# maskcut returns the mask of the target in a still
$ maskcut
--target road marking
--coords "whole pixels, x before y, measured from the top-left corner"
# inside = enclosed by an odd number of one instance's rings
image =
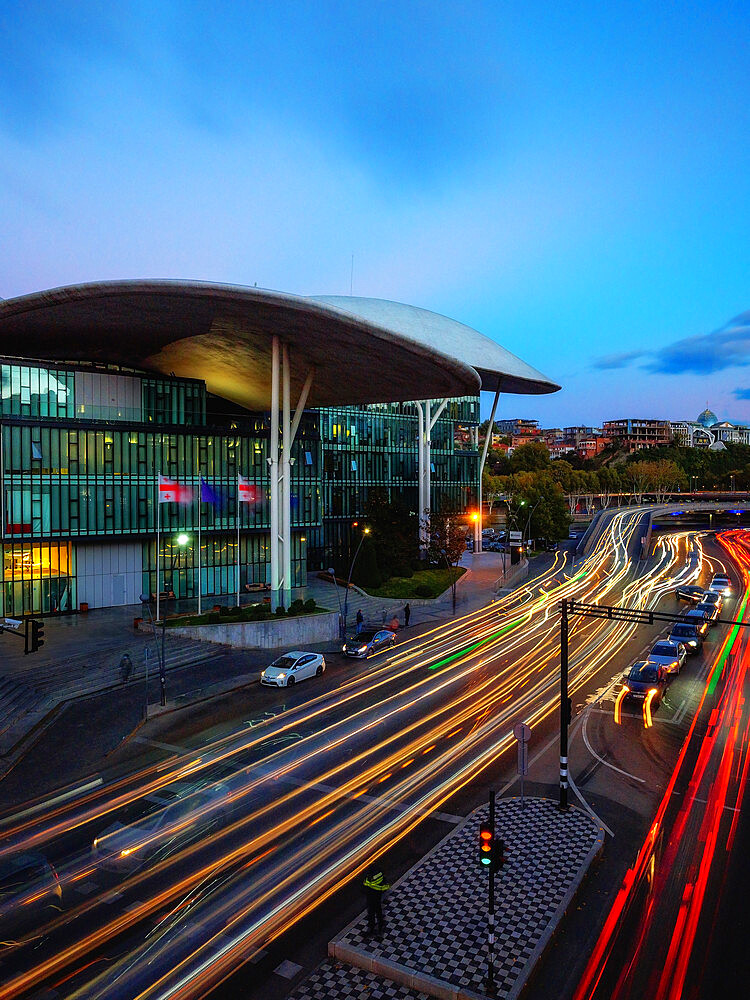
[[[645,783],[645,779],[636,776],[631,773],[619,768],[605,760],[593,749],[588,739],[586,727],[587,723],[587,711],[585,711],[582,727],[582,734],[584,742],[591,755],[597,759],[601,763],[607,767],[625,776],[641,783]]]
[[[132,741],[182,755],[191,753],[192,751],[187,748],[154,740],[141,736],[135,736]]]
[[[570,773],[568,773],[568,783],[583,806],[586,812],[605,829],[614,840],[615,835],[608,825],[600,818],[590,806],[579,791]]]
[[[62,793],[45,801],[29,807],[6,818],[3,823],[16,822],[23,818],[34,814],[37,812],[46,810],[52,806],[102,785],[103,779],[99,777],[80,786]]]
[[[693,796],[688,800],[698,802],[702,804],[708,804],[708,800],[694,796]],[[724,805],[722,809],[729,811],[737,812],[741,811],[739,807],[733,807],[728,805]],[[673,790],[672,795],[681,795],[682,793],[678,790]]]
[[[273,972],[288,980],[292,979],[302,970],[302,966],[289,960],[284,960]]]

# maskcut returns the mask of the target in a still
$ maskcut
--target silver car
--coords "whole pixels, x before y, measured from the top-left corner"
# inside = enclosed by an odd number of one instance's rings
[[[278,687],[291,687],[296,683],[305,679],[322,675],[326,667],[325,659],[322,653],[299,651],[291,651],[275,659],[270,666],[261,672],[260,681],[262,685]]]
[[[648,661],[655,662],[661,664],[669,674],[678,674],[685,662],[687,654],[685,646],[681,643],[676,642],[665,639],[655,643],[652,649],[648,654]]]

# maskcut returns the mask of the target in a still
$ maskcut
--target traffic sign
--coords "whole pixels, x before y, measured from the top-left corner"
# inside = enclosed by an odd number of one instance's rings
[[[522,539],[522,531],[509,531],[509,540],[512,542],[520,542]]]
[[[521,743],[528,743],[531,734],[531,730],[528,724],[522,722],[517,724],[514,726],[513,733],[514,737]]]

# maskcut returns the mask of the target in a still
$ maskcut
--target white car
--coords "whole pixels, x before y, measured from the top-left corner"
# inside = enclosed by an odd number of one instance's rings
[[[260,683],[264,685],[278,687],[289,687],[302,680],[312,677],[322,675],[326,666],[323,654],[303,651],[290,651],[277,658],[271,665],[261,672]]]
[[[727,596],[731,595],[731,582],[728,576],[721,574],[715,574],[712,579],[711,583],[708,588],[709,592],[718,594],[721,596]]]

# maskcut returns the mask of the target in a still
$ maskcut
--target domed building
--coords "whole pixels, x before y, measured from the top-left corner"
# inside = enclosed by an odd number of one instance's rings
[[[696,419],[696,423],[697,423],[706,428],[711,427],[719,422],[716,414],[707,407],[705,410],[700,413]]]

